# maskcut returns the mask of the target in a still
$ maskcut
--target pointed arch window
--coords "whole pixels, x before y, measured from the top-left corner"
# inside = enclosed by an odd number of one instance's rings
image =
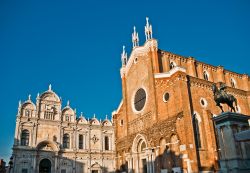
[[[174,62],[170,62],[170,66],[169,64],[170,70],[174,68],[176,65]]]
[[[196,144],[197,148],[202,148],[201,137],[201,126],[200,128],[201,123],[200,116],[199,118],[196,112],[193,117],[193,122],[195,137]]]
[[[209,80],[209,76],[207,71],[204,71],[203,74],[203,78],[208,81]]]
[[[28,146],[29,144],[29,131],[25,129],[25,130],[22,131],[21,136],[21,145],[24,146]]]
[[[69,148],[70,146],[70,138],[69,134],[64,134],[63,137],[63,148]]]
[[[105,146],[105,150],[109,150],[109,137],[107,136],[106,135],[104,140]]]

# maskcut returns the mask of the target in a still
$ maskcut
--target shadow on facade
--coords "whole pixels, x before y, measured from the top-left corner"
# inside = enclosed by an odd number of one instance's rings
[[[16,138],[15,140],[15,144],[13,147],[13,155],[12,153],[13,161],[13,166],[9,172],[12,173],[28,173],[32,172],[43,173],[110,173],[113,171],[109,171],[107,167],[100,165],[100,159],[91,159],[91,153],[81,153],[74,150],[68,151],[67,150],[67,154],[70,158],[64,156],[66,152],[64,149],[59,149],[59,151],[55,151],[53,147],[49,143],[46,145],[39,146],[35,148],[28,146],[22,146]]]
[[[149,162],[145,160],[147,159],[141,159],[140,163],[136,163],[138,164],[136,166],[133,162],[133,168],[131,169],[128,168],[128,164],[127,162],[121,165],[119,169],[116,170],[116,173],[125,173],[123,172],[129,173],[133,173],[137,172],[144,173],[175,173],[184,172],[182,168],[183,168],[182,159],[181,160],[181,155],[170,150],[169,146],[166,145],[166,149],[160,154],[156,157],[155,158],[153,162]]]

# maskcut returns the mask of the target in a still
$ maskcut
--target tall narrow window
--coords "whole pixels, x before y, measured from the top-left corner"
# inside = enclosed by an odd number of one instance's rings
[[[232,88],[235,88],[235,83],[236,83],[234,79],[231,78],[230,80]]]
[[[198,115],[194,114],[193,119],[194,130],[196,142],[197,148],[201,148],[201,143],[200,128],[200,123],[198,119],[197,120],[197,116]]]
[[[80,134],[79,137],[79,149],[83,149],[83,135]]]
[[[208,81],[209,79],[208,73],[205,71],[203,73],[203,78]]]
[[[107,136],[105,136],[105,150],[109,150],[109,137]]]
[[[63,137],[63,148],[69,148],[70,146],[70,138],[69,134],[64,134]]]
[[[30,110],[25,110],[25,115],[26,117],[30,117]]]
[[[21,145],[24,146],[28,146],[29,144],[29,131],[27,130],[23,130],[21,134]]]

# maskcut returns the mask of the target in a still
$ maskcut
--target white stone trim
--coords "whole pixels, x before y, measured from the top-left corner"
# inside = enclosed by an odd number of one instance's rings
[[[134,59],[139,56],[142,55],[143,55],[147,54],[150,50],[155,49],[156,49],[157,52],[158,46],[157,40],[153,39],[149,39],[151,40],[147,40],[147,42],[142,46],[135,47],[132,51],[132,53],[131,53],[128,61],[126,66],[124,70],[126,74],[127,74],[130,68],[134,62]]]
[[[166,78],[171,76],[175,73],[179,71],[186,73],[186,69],[182,67],[176,66],[176,67],[170,70],[169,72],[159,73],[154,74],[154,77],[157,78]]]

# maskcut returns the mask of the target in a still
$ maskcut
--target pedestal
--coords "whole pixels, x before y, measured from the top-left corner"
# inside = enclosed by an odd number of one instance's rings
[[[238,133],[245,129],[249,128],[248,120],[250,116],[245,115],[237,113],[227,112],[225,112],[213,118],[216,130],[216,135],[218,146],[220,152],[219,153],[220,172],[232,172],[239,173],[250,172],[250,156],[246,154],[246,150],[250,150],[248,149],[245,147],[249,145],[245,145],[241,142],[236,141],[235,136]]]

